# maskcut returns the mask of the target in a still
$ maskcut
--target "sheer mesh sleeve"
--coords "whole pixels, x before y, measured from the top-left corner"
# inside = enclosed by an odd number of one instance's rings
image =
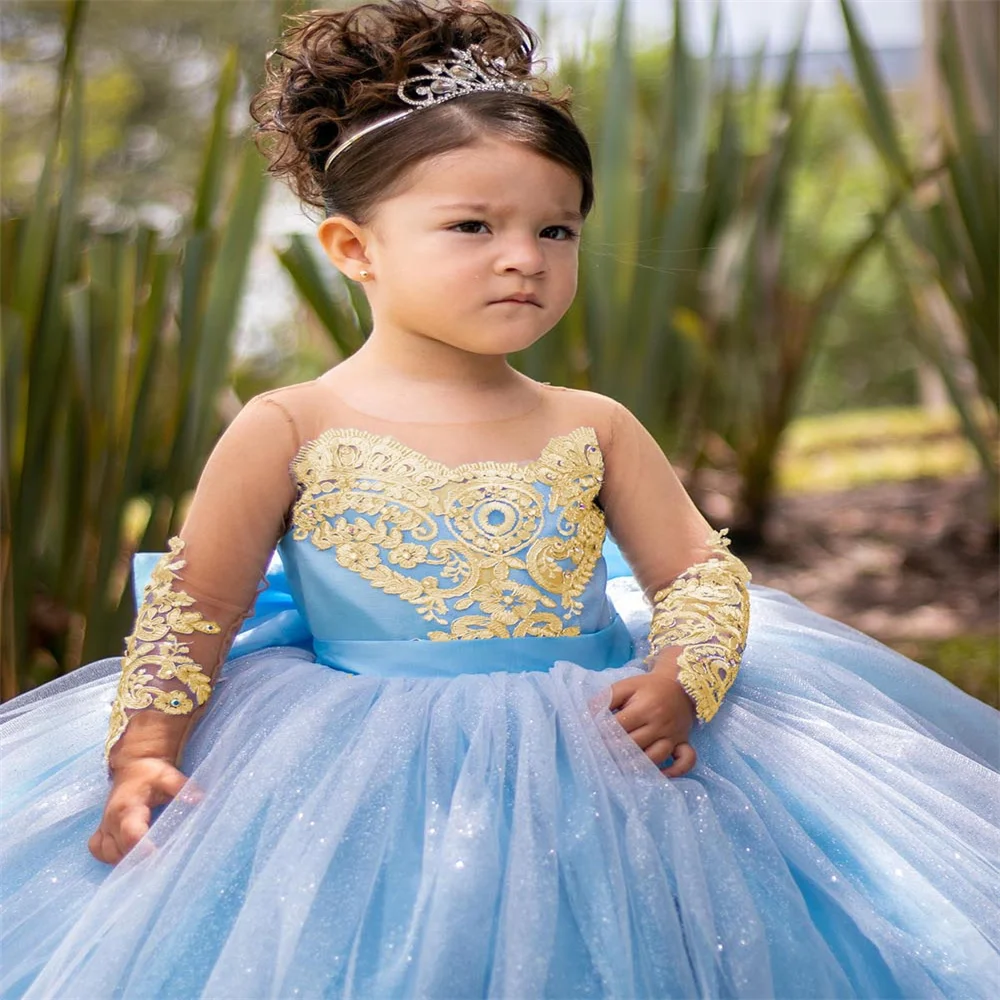
[[[295,493],[288,467],[297,447],[298,435],[292,418],[281,405],[262,395],[248,403],[223,435],[206,464],[182,530],[168,542],[169,551],[158,561],[139,607],[132,632],[126,639],[120,679],[112,710],[104,755],[110,768],[135,757],[157,756],[178,764],[192,723],[210,698],[215,675],[239,626],[251,610],[269,558],[282,531]]]
[[[737,675],[749,625],[749,572],[744,564],[729,552],[725,532],[714,532],[694,505],[655,440],[625,407],[615,404],[605,459],[605,479],[600,496],[609,528],[653,608],[649,636],[651,661],[665,655],[676,658],[678,680],[693,700],[698,718],[705,722],[713,717]]]

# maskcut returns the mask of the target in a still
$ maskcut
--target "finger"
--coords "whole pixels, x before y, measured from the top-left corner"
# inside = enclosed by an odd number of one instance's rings
[[[637,688],[637,677],[627,677],[611,685],[611,697],[609,707],[610,710],[615,711],[621,709]]]
[[[104,861],[103,848],[103,839],[104,835],[102,830],[99,827],[90,837],[87,843],[88,849],[94,858],[100,861]]]
[[[120,841],[127,849],[133,846],[148,832],[150,815],[149,810],[142,807],[135,807],[124,816],[119,826],[120,834]]]
[[[104,840],[105,834],[103,826],[99,826],[90,837],[88,841],[88,848],[94,857],[101,861],[105,861],[104,852]]]
[[[645,750],[662,738],[662,732],[653,725],[647,724],[641,725],[628,734],[641,749]]]
[[[697,759],[697,753],[690,743],[685,742],[676,744],[673,751],[674,763],[662,772],[668,777],[677,777],[687,773],[695,766]]]
[[[106,804],[104,818],[102,822],[106,830],[112,830],[120,825],[123,820],[138,804],[143,805],[153,789],[145,785],[138,788],[134,786],[113,791]]]
[[[194,804],[201,802],[204,797],[204,790],[193,781],[195,780],[188,778],[184,784],[182,790],[178,793],[180,800],[185,803]]]
[[[180,793],[186,782],[186,776],[180,771],[172,770],[166,772],[155,780],[154,784],[154,788],[168,799],[172,799]]]
[[[113,864],[120,859],[120,853],[111,835],[99,827],[91,839],[92,853],[96,859],[104,863]]]
[[[673,742],[667,738],[660,738],[651,742],[645,749],[646,754],[655,765],[661,766],[665,760],[671,756],[674,746]]]
[[[118,863],[124,856],[123,852],[113,836],[109,832],[105,832],[104,837],[103,848],[104,858],[106,862],[113,865]]]
[[[147,833],[149,828],[150,810],[143,806],[133,806],[122,818],[118,828],[120,833],[116,839],[123,854],[128,852]]]
[[[648,699],[632,698],[614,717],[630,736],[643,727],[650,724]]]
[[[105,834],[105,853],[108,863],[114,865],[118,864],[123,858],[125,853],[111,834]]]

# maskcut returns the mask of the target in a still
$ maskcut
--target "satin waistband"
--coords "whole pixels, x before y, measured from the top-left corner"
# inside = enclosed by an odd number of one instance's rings
[[[330,667],[359,675],[393,677],[434,677],[501,672],[548,671],[557,660],[568,660],[593,671],[620,667],[633,657],[632,639],[622,619],[616,613],[610,623],[599,631],[573,636],[540,637],[536,636],[458,640],[400,639],[374,640],[313,640],[314,652],[319,661]]]

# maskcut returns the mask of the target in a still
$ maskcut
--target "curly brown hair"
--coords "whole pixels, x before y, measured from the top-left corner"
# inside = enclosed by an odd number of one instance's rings
[[[479,0],[386,0],[364,3],[343,11],[315,10],[292,16],[278,47],[267,56],[265,86],[251,99],[250,112],[256,124],[254,139],[269,161],[268,173],[284,179],[302,203],[365,223],[374,207],[414,165],[427,158],[471,144],[487,134],[523,144],[576,172],[583,186],[581,212],[586,216],[593,204],[593,166],[587,141],[571,116],[568,92],[555,97],[546,83],[531,75],[538,38],[519,18],[495,10]],[[423,63],[448,57],[452,48],[466,49],[475,43],[489,59],[503,58],[511,76],[531,81],[531,93],[478,91],[425,109],[376,130],[338,156],[327,171],[323,166],[330,152],[351,135],[380,118],[409,107],[397,94],[397,86],[410,76],[425,73]]]

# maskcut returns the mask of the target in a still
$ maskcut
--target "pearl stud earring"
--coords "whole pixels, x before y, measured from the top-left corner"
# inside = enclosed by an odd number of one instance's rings
[[[363,269],[359,271],[359,275],[361,280],[366,280],[369,276],[369,271]]]

